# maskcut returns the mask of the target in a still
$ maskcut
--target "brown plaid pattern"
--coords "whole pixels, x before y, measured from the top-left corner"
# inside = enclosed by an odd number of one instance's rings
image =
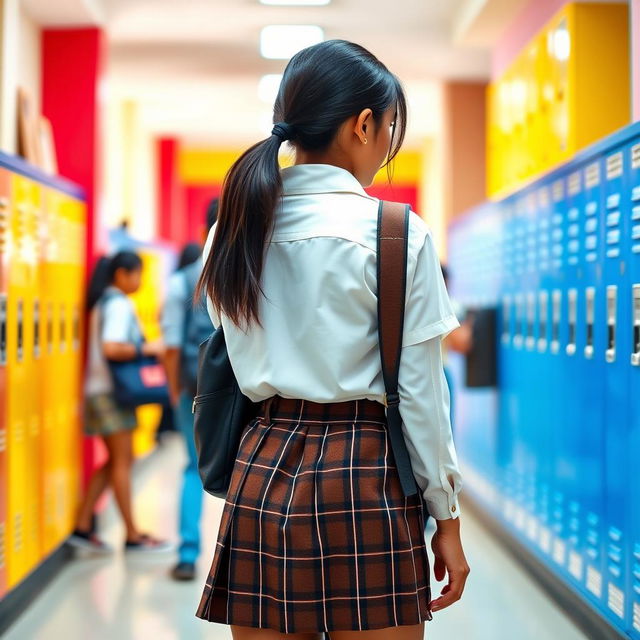
[[[264,404],[261,416],[252,421],[245,430],[223,513],[216,550],[197,615],[206,620],[235,625],[274,629],[283,633],[343,630],[367,630],[414,624],[431,619],[428,557],[424,537],[424,513],[421,497],[404,498],[387,436],[384,406],[367,400],[327,404],[277,398]]]

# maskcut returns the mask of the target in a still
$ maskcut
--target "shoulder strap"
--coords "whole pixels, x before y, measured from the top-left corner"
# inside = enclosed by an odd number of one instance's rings
[[[403,434],[399,405],[398,381],[403,334],[407,270],[408,238],[410,209],[409,205],[381,201],[379,206],[377,243],[378,335],[383,377],[385,386],[385,402],[390,439],[403,491],[407,497],[418,492]]]

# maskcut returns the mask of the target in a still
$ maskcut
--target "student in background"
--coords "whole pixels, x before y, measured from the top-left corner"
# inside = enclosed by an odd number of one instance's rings
[[[452,427],[455,435],[454,412],[455,397],[453,379],[449,366],[449,352],[452,351],[465,355],[469,353],[472,347],[473,329],[472,317],[468,317],[462,305],[453,298],[449,298],[456,317],[463,323],[459,327],[450,332],[442,341],[443,347],[443,354],[444,372],[450,391],[450,411]],[[446,287],[449,288],[449,276],[447,267],[441,264],[441,267]]]
[[[195,576],[195,563],[200,551],[200,538],[199,529],[203,492],[198,470],[193,430],[193,420],[192,407],[194,398],[199,346],[212,332],[213,328],[204,303],[194,303],[193,296],[202,268],[199,248],[198,259],[183,266],[174,273],[169,282],[168,291],[162,317],[162,328],[166,347],[165,360],[171,400],[173,406],[176,426],[184,438],[188,459],[184,472],[180,505],[180,543],[178,561],[170,573],[175,580],[192,580]],[[217,200],[213,200],[207,211],[207,231],[214,225],[217,214]]]
[[[137,253],[122,251],[110,258],[103,257],[96,266],[88,291],[88,308],[90,312],[87,378],[85,385],[86,402],[85,411],[85,434],[102,437],[108,452],[108,460],[93,473],[79,511],[75,529],[68,542],[73,546],[107,554],[112,549],[94,533],[92,523],[95,504],[107,486],[111,486],[126,529],[125,551],[163,551],[169,548],[168,544],[140,531],[134,519],[131,501],[131,471],[133,463],[132,434],[136,426],[135,409],[120,406],[115,399],[108,361],[126,361],[136,359],[140,353],[151,356],[160,356],[163,350],[161,342],[145,342],[133,305],[127,296],[137,291],[141,283],[142,262]]]

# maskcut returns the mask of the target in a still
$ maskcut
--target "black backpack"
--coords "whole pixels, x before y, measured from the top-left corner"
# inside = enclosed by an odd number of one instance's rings
[[[225,498],[238,451],[242,432],[252,418],[257,415],[259,404],[255,404],[241,392],[229,361],[222,325],[200,346],[198,386],[193,405],[194,421],[194,436],[198,459],[199,472],[205,491],[217,497]]]
[[[181,273],[185,278],[189,298],[185,320],[184,333],[181,351],[180,373],[182,388],[193,397],[197,391],[198,361],[199,347],[213,333],[213,325],[207,311],[204,299],[193,305],[193,294],[202,269],[200,260],[181,269]]]

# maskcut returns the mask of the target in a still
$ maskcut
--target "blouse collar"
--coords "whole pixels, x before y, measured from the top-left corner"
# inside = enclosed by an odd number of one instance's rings
[[[349,171],[333,165],[323,164],[300,164],[283,169],[281,173],[283,184],[283,196],[338,192],[343,193],[353,193],[370,198],[359,182]]]

